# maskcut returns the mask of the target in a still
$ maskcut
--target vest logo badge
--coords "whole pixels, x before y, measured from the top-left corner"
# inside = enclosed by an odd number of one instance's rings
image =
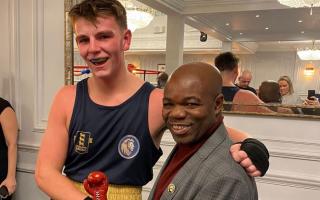
[[[140,148],[140,144],[138,140],[135,136],[131,135],[125,135],[120,141],[118,145],[118,151],[121,156],[122,157],[126,159],[131,159],[135,157],[139,152]]]
[[[92,142],[93,144],[93,138],[91,137],[91,133],[89,132],[77,131],[76,135],[74,136],[75,152],[80,153],[78,154],[83,154],[88,153],[89,147]]]

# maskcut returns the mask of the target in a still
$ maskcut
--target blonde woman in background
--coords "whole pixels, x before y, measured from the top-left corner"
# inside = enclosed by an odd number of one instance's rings
[[[295,94],[294,93],[293,85],[291,79],[287,76],[281,76],[278,81],[280,89],[280,93],[282,97],[282,104],[301,104],[302,102],[302,100]]]

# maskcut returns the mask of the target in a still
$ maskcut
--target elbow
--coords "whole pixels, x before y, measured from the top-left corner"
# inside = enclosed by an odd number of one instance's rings
[[[35,181],[38,187],[41,189],[45,182],[47,177],[46,176],[47,173],[44,171],[47,171],[37,165],[35,171],[35,176],[34,174]]]

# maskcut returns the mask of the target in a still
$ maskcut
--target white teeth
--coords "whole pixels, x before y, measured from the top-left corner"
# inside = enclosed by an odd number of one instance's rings
[[[108,58],[93,58],[95,59],[90,59],[90,62],[96,65],[102,64],[102,63],[106,62]]]
[[[188,126],[176,125],[172,125],[173,128],[177,130],[180,130],[185,128]]]

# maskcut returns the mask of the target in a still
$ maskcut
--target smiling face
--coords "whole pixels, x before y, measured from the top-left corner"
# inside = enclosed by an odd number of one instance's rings
[[[281,80],[277,83],[279,83],[280,91],[281,96],[287,95],[289,92],[289,86],[288,82],[284,80]]]
[[[200,74],[198,73],[192,73],[192,71],[184,70],[185,65],[174,73],[167,84],[164,91],[163,106],[163,117],[175,141],[182,144],[194,143],[201,139],[206,132],[216,120],[216,116],[221,113],[221,106],[223,101],[223,97],[217,93],[212,84],[212,81],[207,81],[209,77],[203,77],[206,72]],[[211,76],[211,80],[216,78]],[[201,70],[199,67],[198,72]]]
[[[112,75],[121,69],[125,69],[124,58],[124,51],[128,50],[130,45],[131,39],[131,32],[128,30],[122,30],[117,23],[113,16],[104,16],[102,17],[98,17],[96,23],[94,24],[82,17],[76,19],[74,23],[74,28],[76,36],[76,40],[79,50],[81,56],[85,61],[89,67],[94,76],[103,77]]]

